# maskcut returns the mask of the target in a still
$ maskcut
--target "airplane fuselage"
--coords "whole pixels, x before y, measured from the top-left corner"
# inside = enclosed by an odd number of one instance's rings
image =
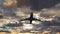
[[[33,18],[32,16],[30,19],[29,17],[30,23],[31,24],[32,24]]]
[[[29,20],[30,20],[30,24],[32,24],[33,18],[33,13],[31,13]]]

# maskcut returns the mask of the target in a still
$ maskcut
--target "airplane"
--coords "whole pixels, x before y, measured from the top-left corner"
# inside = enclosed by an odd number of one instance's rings
[[[42,21],[33,17],[33,12],[31,12],[30,17],[25,19],[21,19],[20,21],[29,20],[30,22],[31,25],[33,20]]]

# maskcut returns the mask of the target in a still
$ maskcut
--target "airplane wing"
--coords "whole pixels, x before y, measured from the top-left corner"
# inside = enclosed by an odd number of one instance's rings
[[[19,20],[21,21],[29,20],[31,18],[28,18],[24,19]]]
[[[41,21],[41,20],[34,18],[32,19],[34,20]]]

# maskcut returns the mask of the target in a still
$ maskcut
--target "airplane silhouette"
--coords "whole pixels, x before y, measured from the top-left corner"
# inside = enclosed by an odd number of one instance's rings
[[[31,21],[30,22],[31,25],[33,20],[41,21],[41,20],[34,18],[33,17],[33,12],[31,12],[30,17],[25,19],[21,19],[21,21],[27,20]]]

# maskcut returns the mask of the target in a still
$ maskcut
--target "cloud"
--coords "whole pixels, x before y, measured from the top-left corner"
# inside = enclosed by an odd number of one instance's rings
[[[60,3],[59,3],[54,6],[50,8],[45,8],[40,11],[41,13],[41,17],[50,18],[54,17],[58,15],[60,15]]]

